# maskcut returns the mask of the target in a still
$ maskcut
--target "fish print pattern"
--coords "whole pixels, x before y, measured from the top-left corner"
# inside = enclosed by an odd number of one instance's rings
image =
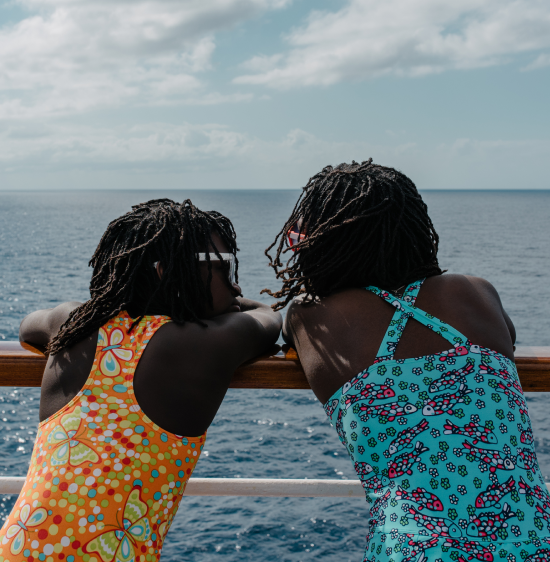
[[[366,405],[361,405],[358,409],[362,412],[360,416],[361,421],[365,422],[372,417],[387,417],[388,421],[394,421],[395,417],[403,416],[415,413],[417,411],[417,407],[411,403],[401,404],[398,402],[391,402],[393,403],[376,405],[371,408]]]
[[[374,287],[367,288],[396,308],[374,363],[334,394],[326,404],[325,410],[353,464],[373,509],[367,528],[367,543],[364,560],[370,562],[487,561],[538,560],[550,543],[550,499],[537,463],[531,424],[514,362],[495,351],[474,344],[451,326],[414,306],[421,281],[407,287],[403,299]],[[393,356],[409,318],[413,318],[449,342],[449,349],[442,353],[396,360]]]
[[[519,486],[520,488],[519,493],[528,496],[530,504],[533,504],[537,512],[535,516],[539,519],[534,522],[540,530],[543,525],[541,521],[543,520],[547,523],[547,528],[550,532],[550,495],[547,490],[546,486],[544,486],[544,490],[538,485],[532,487],[527,484],[523,478],[520,478]]]
[[[500,500],[513,491],[516,483],[513,477],[510,477],[507,481],[501,484],[497,481],[496,483],[489,485],[487,489],[486,489],[477,496],[475,502],[475,507],[478,508],[501,507]]]
[[[519,467],[529,471],[536,472],[538,466],[537,461],[535,454],[533,450],[528,448],[518,448],[518,453],[516,459],[516,463]]]
[[[539,549],[533,554],[525,559],[525,562],[548,562],[550,559],[550,549],[546,548],[542,548],[540,549]]]
[[[377,520],[379,524],[380,522],[379,518],[384,517],[383,510],[387,507],[389,499],[391,495],[391,490],[387,490],[386,493],[375,501],[370,509],[370,515],[372,519]]]
[[[429,428],[429,424],[426,420],[422,420],[419,424],[411,428],[401,431],[397,436],[390,444],[387,451],[389,457],[406,448],[409,448],[413,446],[413,439]]]
[[[515,465],[512,459],[502,451],[488,449],[477,447],[467,441],[463,442],[464,449],[461,451],[466,454],[468,460],[476,460],[480,462],[480,469],[483,470],[484,464],[491,472],[495,472],[497,469],[504,470],[513,470]]]
[[[519,486],[519,494],[526,494],[532,497],[537,499],[542,505],[545,509],[550,511],[550,495],[546,487],[542,488],[538,484],[532,487],[525,481],[523,477],[520,477]]]
[[[445,540],[445,546],[458,549],[467,553],[468,560],[476,559],[487,562],[493,562],[494,556],[489,548],[476,541],[464,540],[450,538]]]
[[[520,442],[523,444],[529,445],[533,444],[534,440],[532,429],[529,427],[524,430],[521,424],[518,424],[518,430],[520,433]]]
[[[466,395],[472,392],[464,383],[461,383],[457,391],[452,393],[447,393],[439,395],[433,398],[426,399],[423,406],[422,412],[424,416],[436,416],[444,414],[450,415],[454,414],[454,407],[464,402]]]
[[[452,370],[445,373],[438,379],[431,384],[428,389],[429,393],[433,393],[445,390],[458,390],[461,385],[466,383],[466,377],[474,371],[474,362],[470,361],[463,369]]]
[[[417,504],[417,508],[419,511],[425,508],[432,511],[443,511],[443,502],[434,494],[429,492],[423,488],[417,488],[409,493],[404,490],[398,485],[396,492],[396,498],[402,500],[413,502]]]
[[[376,384],[365,382],[365,380],[360,378],[354,383],[346,383],[343,388],[343,397],[342,395],[343,406],[347,409],[355,403],[360,400],[370,405],[375,400],[379,400],[391,398],[395,397],[395,393],[391,386],[393,385],[393,381],[388,381],[392,384]]]
[[[367,463],[355,463],[355,469],[360,478],[363,487],[368,494],[376,494],[390,483],[389,478],[386,476],[379,477],[374,471],[373,467]],[[370,501],[375,501],[370,496],[369,497]]]
[[[402,562],[411,562],[419,557],[419,562],[422,562],[426,561],[426,551],[433,548],[439,544],[439,540],[433,537],[432,539],[421,541],[415,541],[411,539],[408,543],[409,547],[410,555],[404,558]]]
[[[474,446],[479,441],[484,443],[495,444],[499,441],[489,425],[485,426],[475,422],[471,422],[462,427],[460,427],[454,424],[448,419],[444,427],[444,434],[449,435],[453,434],[456,435],[462,435],[470,437],[473,441]]]
[[[433,536],[458,537],[462,535],[461,529],[452,521],[443,517],[439,517],[425,514],[419,512],[414,508],[412,507],[408,510],[412,517],[419,527],[423,527],[430,531]]]
[[[522,395],[520,395],[513,391],[502,383],[498,383],[496,389],[497,392],[502,393],[506,395],[508,399],[508,406],[513,410],[517,406],[521,415],[528,414],[527,405]]]
[[[412,475],[413,471],[412,468],[414,464],[419,462],[422,454],[423,453],[429,450],[422,442],[419,441],[415,443],[414,451],[400,455],[394,460],[388,463],[388,476],[393,479],[404,474]]]
[[[499,529],[504,529],[508,527],[507,520],[517,516],[516,513],[512,512],[510,507],[506,502],[499,513],[489,511],[477,514],[470,517],[470,523],[467,528],[466,533],[471,536],[476,537],[487,537],[494,541],[498,539],[497,533]]]
[[[505,381],[504,386],[516,392],[522,397],[523,393],[520,383],[504,369],[497,370],[487,365],[482,365],[480,369],[480,374],[487,376],[494,376],[499,378]]]

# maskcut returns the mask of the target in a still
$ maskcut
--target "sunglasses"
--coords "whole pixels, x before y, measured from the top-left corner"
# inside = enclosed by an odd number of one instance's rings
[[[232,284],[236,283],[236,260],[234,254],[230,253],[221,253],[220,255],[224,263],[227,264],[227,270],[229,282]],[[208,260],[206,256],[209,256],[210,261],[219,261],[218,256],[214,253],[197,253],[199,262],[207,262]],[[153,263],[153,267],[156,268],[159,262],[158,261]]]
[[[229,281],[232,284],[236,283],[236,262],[235,255],[231,253],[220,253],[221,258],[223,262],[227,265],[227,270]],[[199,253],[198,256],[199,262],[207,262],[207,254],[209,257],[210,261],[219,261],[218,256],[214,253]]]
[[[287,242],[289,247],[292,248],[306,238],[306,233],[301,233],[302,223],[302,219],[300,219],[287,231]],[[292,251],[296,251],[295,247]]]

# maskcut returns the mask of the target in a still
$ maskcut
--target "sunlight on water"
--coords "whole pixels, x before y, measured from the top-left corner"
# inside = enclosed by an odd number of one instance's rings
[[[240,250],[240,283],[246,296],[269,302],[259,291],[275,284],[263,252],[290,212],[298,195],[297,191],[263,192],[232,191],[202,192],[166,192],[0,193],[0,339],[17,340],[19,320],[34,309],[51,307],[63,301],[86,299],[90,272],[87,263],[108,222],[129,209],[131,204],[164,196],[181,201],[189,196],[202,210],[216,209],[230,217],[236,226]],[[504,305],[516,325],[519,345],[550,345],[550,301],[548,293],[550,230],[550,192],[429,192],[423,194],[441,239],[440,264],[451,271],[484,276],[498,288]],[[187,559],[200,562],[219,558],[228,561],[360,560],[365,542],[367,509],[364,500],[289,498],[184,498],[163,550],[163,561]],[[204,453],[194,475],[202,477],[331,478],[355,478],[352,466],[323,412],[309,391],[230,390],[209,433]],[[38,423],[39,389],[0,388],[1,475],[25,475]],[[550,477],[550,425],[546,393],[528,396],[539,458],[545,476]],[[15,498],[0,495],[0,514],[5,518]]]

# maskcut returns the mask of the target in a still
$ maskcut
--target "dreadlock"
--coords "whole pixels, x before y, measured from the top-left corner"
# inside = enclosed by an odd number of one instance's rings
[[[147,312],[169,315],[175,323],[182,324],[188,321],[200,323],[199,315],[206,305],[214,306],[211,291],[212,269],[210,259],[207,253],[208,271],[207,284],[203,283],[199,269],[198,252],[207,252],[211,245],[221,261],[219,252],[212,240],[212,232],[217,233],[235,256],[237,251],[235,230],[230,220],[216,211],[204,212],[195,207],[189,199],[180,204],[168,199],[157,199],[133,206],[131,211],[110,223],[89,263],[93,268],[90,290],[91,298],[73,311],[48,346],[48,353],[53,354],[84,339],[121,311],[132,305],[142,314],[132,326],[136,325]],[[154,264],[159,261],[163,270],[160,280]]]
[[[284,308],[295,296],[306,293],[304,302],[309,303],[316,297],[324,297],[345,288],[373,285],[393,291],[420,278],[442,274],[437,258],[439,238],[427,213],[427,208],[411,179],[394,169],[374,164],[372,158],[364,162],[328,166],[308,180],[289,218],[273,242],[265,252],[276,275],[283,283],[282,289],[274,293],[268,289],[262,290],[280,301],[272,306],[276,310]],[[298,221],[302,221],[301,232],[307,235],[293,249],[285,248],[286,234]],[[290,251],[290,256],[283,270],[281,255]],[[270,251],[277,246],[275,259],[271,258]]]

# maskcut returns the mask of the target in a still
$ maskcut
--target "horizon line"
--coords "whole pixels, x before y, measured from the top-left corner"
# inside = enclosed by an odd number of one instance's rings
[[[64,193],[71,192],[75,193],[96,192],[179,192],[185,191],[206,192],[228,192],[232,191],[249,192],[268,192],[291,191],[300,191],[304,188],[301,187],[297,188],[88,188],[82,189],[74,188],[62,189],[64,188],[52,189],[4,189],[0,188],[0,193],[33,193],[40,192],[49,193],[56,192]],[[543,192],[550,191],[550,187],[546,188],[441,188],[417,188],[419,192]]]

